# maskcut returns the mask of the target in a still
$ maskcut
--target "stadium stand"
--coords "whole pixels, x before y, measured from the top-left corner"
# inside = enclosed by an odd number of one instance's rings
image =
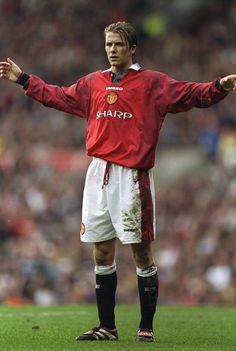
[[[23,96],[22,89],[1,81],[0,122],[0,303],[12,305],[33,303],[43,305],[55,303],[94,302],[94,284],[92,272],[91,247],[79,242],[80,215],[84,176],[90,160],[85,153],[85,121],[44,107]],[[66,4],[64,0],[50,0],[50,9],[47,0],[0,0],[0,56],[2,60],[9,56],[20,64],[25,71],[39,75],[47,81],[57,84],[69,85],[82,75],[107,66],[103,48],[103,28],[111,22],[124,19],[133,23],[139,33],[139,46],[137,59],[142,66],[164,71],[180,80],[208,81],[236,70],[235,34],[236,30],[236,5],[234,1],[215,0],[207,2],[190,0],[186,2],[168,1],[121,0],[114,6],[112,1],[72,0]],[[160,303],[203,304],[236,304],[236,219],[236,175],[235,171],[236,119],[236,98],[231,96],[220,104],[208,110],[193,110],[183,115],[167,116],[160,142],[158,153],[173,147],[181,152],[193,148],[202,155],[202,163],[192,170],[178,176],[158,191],[158,239],[154,246],[157,263],[160,269]],[[120,246],[117,259],[119,279],[118,302],[134,302],[136,295],[135,267],[130,264],[128,252],[129,248]]]

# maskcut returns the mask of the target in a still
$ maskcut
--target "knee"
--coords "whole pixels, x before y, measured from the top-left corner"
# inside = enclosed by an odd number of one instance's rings
[[[94,247],[94,256],[95,264],[98,266],[103,266],[112,265],[114,261],[114,251],[112,247],[105,245],[99,244],[98,246],[97,243]]]
[[[150,245],[144,245],[141,243],[142,244],[137,244],[133,245],[133,255],[136,266],[143,269],[144,268],[146,268],[152,266],[154,262],[153,263],[153,258]]]

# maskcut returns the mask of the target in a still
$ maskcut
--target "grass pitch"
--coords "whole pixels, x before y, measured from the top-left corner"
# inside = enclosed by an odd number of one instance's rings
[[[76,342],[75,337],[97,324],[97,314],[95,305],[61,306],[40,307],[34,306],[12,308],[3,306],[0,307],[0,351],[74,351],[78,350],[85,351],[93,350],[98,351],[115,350],[136,351],[146,350],[171,351],[232,351],[236,349],[236,308],[210,307],[189,307],[159,306],[155,322],[155,331],[156,341],[152,343],[136,343],[135,338],[139,317],[139,307],[135,305],[118,305],[116,314],[120,340],[115,342]]]

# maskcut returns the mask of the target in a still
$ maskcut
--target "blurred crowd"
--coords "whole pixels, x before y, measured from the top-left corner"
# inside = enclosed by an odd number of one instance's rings
[[[0,303],[12,305],[33,303],[43,305],[58,303],[81,303],[94,301],[94,283],[92,247],[79,241],[79,234],[81,219],[81,203],[85,173],[90,160],[85,153],[85,121],[44,107],[24,96],[23,88],[0,80]],[[61,0],[0,0],[0,61],[10,57],[27,73],[37,74],[48,82],[61,85],[70,85],[81,76],[95,70],[108,68],[104,51],[103,28],[116,20],[128,20],[136,27],[139,40],[137,60],[143,67],[164,71],[177,79],[193,81],[207,81],[236,71],[235,33],[236,29],[236,5],[234,1],[183,1],[121,0],[116,4],[108,0],[72,0],[68,2]],[[205,161],[201,169],[181,177],[167,187],[158,190],[157,202],[158,228],[158,240],[153,244],[155,258],[159,267],[161,303],[208,304],[236,304],[236,172],[236,136],[235,132],[236,112],[236,100],[233,94],[219,104],[209,109],[195,109],[187,113],[167,116],[159,146],[160,150],[170,147],[181,148],[196,147],[203,156]],[[131,261],[131,248],[118,244],[117,260],[119,280],[117,300],[121,302],[134,302],[137,298],[135,267]]]

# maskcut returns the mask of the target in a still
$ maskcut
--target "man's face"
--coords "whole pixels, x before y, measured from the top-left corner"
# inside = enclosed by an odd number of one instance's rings
[[[136,47],[137,46],[130,47],[128,43],[125,40],[119,33],[107,32],[105,38],[105,48],[109,63],[110,63],[112,70],[113,73],[116,73],[121,70],[129,68],[132,64],[133,63],[132,58],[133,54],[135,53]]]

